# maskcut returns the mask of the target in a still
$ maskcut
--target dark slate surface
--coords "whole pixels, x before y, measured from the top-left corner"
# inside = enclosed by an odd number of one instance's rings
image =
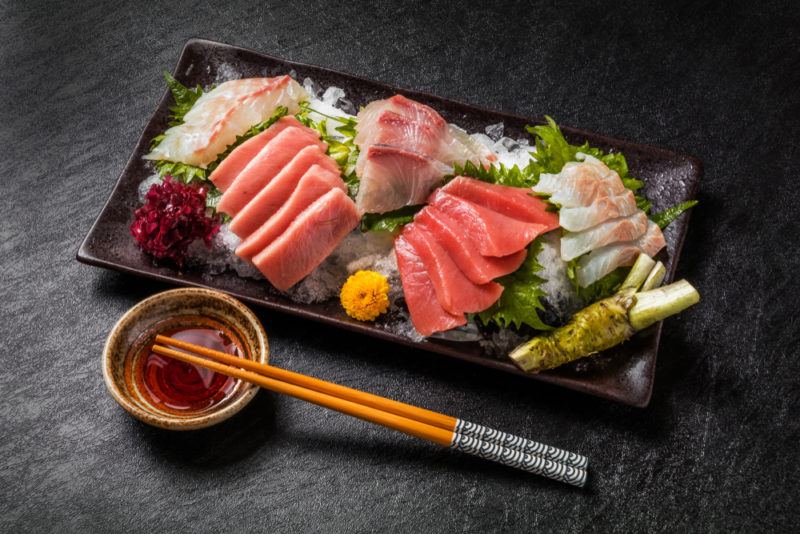
[[[172,2],[148,12],[136,2],[86,4],[4,3],[0,9],[0,162],[2,306],[0,388],[0,531],[217,530],[323,531],[686,531],[785,531],[798,524],[798,376],[797,185],[800,133],[800,13],[796,4],[628,3],[570,3],[533,7],[520,3],[475,8],[431,2],[377,8],[368,2],[335,7],[315,1],[195,7]],[[269,313],[262,313],[277,364],[485,423],[590,455],[593,464],[591,485],[583,492],[461,456],[312,406],[262,392],[244,412],[221,427],[190,434],[175,434],[146,427],[126,415],[105,393],[98,362],[105,335],[119,315],[138,300],[165,287],[77,264],[73,257],[163,90],[160,70],[171,68],[186,38],[206,37],[519,114],[550,114],[566,124],[692,153],[705,161],[706,172],[678,274],[695,282],[704,302],[665,327],[653,401],[647,410],[633,409]]]

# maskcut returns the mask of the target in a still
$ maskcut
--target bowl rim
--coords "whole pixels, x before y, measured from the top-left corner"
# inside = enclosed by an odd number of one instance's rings
[[[176,288],[156,293],[140,301],[125,312],[116,322],[107,336],[102,353],[102,369],[104,382],[111,397],[127,412],[144,423],[164,429],[182,431],[206,428],[225,421],[243,409],[254,397],[259,390],[258,386],[246,382],[242,384],[243,391],[238,398],[218,409],[196,416],[181,417],[156,414],[143,409],[130,401],[114,378],[112,370],[112,346],[123,328],[138,319],[139,314],[156,300],[181,298],[187,294],[200,295],[219,301],[241,313],[248,322],[252,324],[262,348],[254,360],[267,365],[269,357],[269,347],[266,333],[260,321],[253,311],[237,299],[220,291],[202,288]]]

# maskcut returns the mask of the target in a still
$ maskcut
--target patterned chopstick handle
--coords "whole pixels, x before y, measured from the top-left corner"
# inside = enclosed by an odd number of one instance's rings
[[[489,443],[463,434],[454,433],[450,448],[526,471],[531,473],[583,488],[586,482],[587,474],[585,470],[553,461],[545,458],[528,454],[518,450],[509,449],[493,443]]]
[[[581,469],[586,471],[588,464],[588,458],[584,456],[546,445],[530,440],[473,423],[458,419],[455,427],[454,432],[466,436],[514,450],[518,450],[529,455],[541,457],[552,461]]]

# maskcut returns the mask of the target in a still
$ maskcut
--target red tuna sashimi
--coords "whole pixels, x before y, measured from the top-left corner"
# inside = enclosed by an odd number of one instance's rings
[[[264,249],[280,236],[302,212],[317,199],[331,190],[337,188],[346,192],[345,185],[340,176],[337,168],[335,172],[318,165],[313,165],[301,178],[291,195],[278,210],[244,240],[236,250],[236,254],[242,258],[249,259]]]
[[[442,188],[446,192],[515,219],[523,221],[542,224],[548,227],[548,231],[559,227],[558,214],[547,210],[547,204],[540,199],[533,196],[531,189],[492,184],[465,177],[457,177]]]
[[[415,249],[426,268],[436,292],[437,299],[444,309],[453,314],[472,313],[482,311],[490,307],[500,296],[503,290],[502,286],[494,282],[477,285],[469,280],[450,257],[445,250],[424,227],[412,223],[404,226],[403,233],[404,237]]]
[[[277,289],[285,291],[309,274],[335,249],[338,244],[350,231],[356,227],[360,219],[352,200],[341,189],[333,189],[315,201],[299,215],[280,237],[253,258],[253,262],[258,269]]]
[[[450,194],[438,189],[429,199],[429,203],[445,213],[466,231],[468,235],[473,236],[473,241],[477,246],[479,252],[484,256],[501,257],[515,253],[525,248],[539,235],[548,230],[548,226],[537,223],[531,223],[514,219]]]
[[[438,301],[434,288],[425,266],[413,246],[400,235],[395,241],[394,248],[401,280],[405,300],[415,329],[423,336],[429,336],[436,332],[445,331],[466,324],[466,320],[463,314],[452,314],[445,310]]]
[[[470,281],[476,284],[484,284],[512,272],[516,271],[523,262],[527,254],[526,248],[505,257],[489,257],[481,255],[478,251],[477,247],[464,228],[440,210],[432,206],[427,206],[414,218],[414,224],[422,226],[432,234]]]
[[[241,172],[223,195],[218,205],[217,210],[234,216],[265,186],[274,178],[285,165],[291,161],[298,152],[307,146],[312,145],[319,146],[324,152],[328,146],[321,141],[316,133],[310,133],[307,129],[295,127],[288,127],[272,139],[247,165]]]
[[[324,153],[316,144],[307,146],[298,152],[290,162],[253,198],[245,205],[233,219],[230,225],[230,229],[241,238],[245,238],[266,222],[273,214],[277,212],[290,196],[303,176],[312,166],[317,165],[329,171],[338,175],[339,168],[335,161]]]
[[[209,178],[221,192],[225,192],[239,174],[247,165],[266,145],[270,141],[282,131],[291,126],[305,128],[294,116],[284,116],[266,130],[244,142],[227,156],[211,174]]]
[[[372,145],[360,153],[356,168],[360,181],[356,202],[360,213],[382,213],[400,208],[404,206],[423,203],[432,189],[438,185],[442,177],[451,169],[440,162],[417,153],[397,147],[381,145]]]

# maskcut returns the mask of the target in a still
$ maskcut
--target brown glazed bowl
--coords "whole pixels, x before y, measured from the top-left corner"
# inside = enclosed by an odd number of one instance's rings
[[[151,328],[159,322],[182,316],[201,316],[223,324],[236,334],[247,357],[264,364],[268,363],[268,346],[266,334],[260,322],[250,309],[234,298],[217,291],[198,288],[180,288],[159,293],[140,302],[124,314],[114,326],[107,339],[102,356],[103,374],[108,391],[118,404],[136,418],[148,424],[170,430],[192,430],[208,427],[228,419],[242,409],[257,393],[259,387],[238,380],[229,398],[204,411],[185,416],[161,410],[149,403],[139,391],[134,381],[126,380],[126,360],[134,344],[148,342],[147,337],[154,337],[157,332]]]

